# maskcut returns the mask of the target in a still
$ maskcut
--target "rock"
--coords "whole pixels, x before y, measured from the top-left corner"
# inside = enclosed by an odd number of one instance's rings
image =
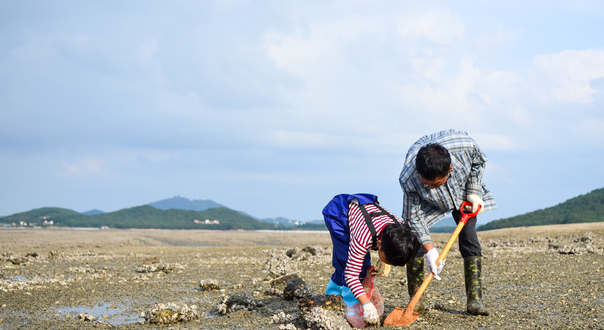
[[[153,324],[168,324],[193,320],[199,318],[196,304],[189,306],[185,304],[179,305],[172,303],[165,304],[161,303],[157,303],[148,310],[143,313],[146,322]]]
[[[313,291],[313,287],[305,283],[303,279],[299,278],[288,282],[287,286],[283,291],[283,295],[286,300],[292,300],[297,297],[298,299],[311,296]]]
[[[297,317],[296,315],[286,314],[282,311],[280,311],[280,312],[272,316],[271,321],[271,323],[276,324],[285,324],[293,322]]]
[[[296,274],[292,274],[288,275],[285,275],[274,279],[270,281],[270,285],[271,287],[282,291],[283,290],[287,287],[287,285],[290,281],[295,280],[301,278]]]
[[[161,271],[165,273],[169,273],[177,269],[182,269],[186,268],[182,265],[178,263],[160,263],[156,264],[144,265],[140,267],[137,267],[136,271],[139,273],[148,273],[157,272]]]
[[[241,311],[247,311],[254,310],[259,307],[264,305],[245,295],[234,294],[236,295],[232,295],[224,297],[221,302],[217,307],[219,313],[223,315],[229,313]]]
[[[286,251],[285,254],[290,258],[292,258],[299,253],[299,249],[296,247],[297,248],[293,248]]]
[[[40,255],[38,253],[34,251],[35,252],[28,252],[26,255],[26,257],[31,257],[36,258]]]
[[[271,250],[269,253],[269,257],[265,263],[264,269],[268,271],[270,278],[276,278],[285,275],[289,274],[293,274],[297,272],[296,266],[291,260],[285,253],[281,251]]]
[[[283,290],[275,289],[276,288],[271,288],[264,291],[264,294],[268,295],[277,296],[282,296],[283,294]]]
[[[309,312],[303,313],[303,317],[307,327],[313,330],[347,330],[352,328],[345,319],[342,314],[337,314],[332,311],[324,309],[320,307],[315,307],[317,308],[312,308]]]
[[[343,301],[342,296],[334,295],[318,295],[310,297],[305,297],[299,300],[298,305],[299,309],[303,312],[309,312],[311,309],[319,307],[325,310],[331,311],[337,314],[343,314],[346,308],[346,305]]]
[[[91,322],[97,319],[93,316],[91,314],[85,313],[80,313],[80,314],[76,316],[76,319],[84,321]]]
[[[7,262],[9,262],[14,265],[18,265],[26,263],[28,259],[24,257],[22,257],[14,253],[9,251],[0,255],[0,260]]]
[[[156,264],[158,264],[160,263],[160,259],[157,257],[151,257],[153,258],[148,258],[144,259],[142,265],[145,266]]]
[[[204,280],[200,280],[199,283],[200,287],[202,290],[203,291],[209,291],[220,290],[220,287],[217,281],[210,279],[206,279]]]
[[[309,246],[308,246],[304,248],[303,247],[302,251],[310,253],[312,256],[316,256],[317,254],[317,248]]]
[[[228,308],[226,304],[224,303],[220,303],[222,304],[217,305],[217,310],[219,314],[224,315],[228,313]]]
[[[64,253],[56,251],[57,250],[50,250],[48,258],[51,259],[64,259]]]

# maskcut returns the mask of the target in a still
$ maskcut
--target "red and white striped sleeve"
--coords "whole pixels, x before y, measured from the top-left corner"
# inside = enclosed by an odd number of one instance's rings
[[[349,207],[348,219],[350,231],[350,243],[348,253],[348,261],[346,265],[344,277],[347,285],[353,293],[356,298],[365,293],[359,278],[362,269],[363,261],[373,245],[372,236],[368,228],[363,215],[358,205],[350,202]],[[372,219],[378,237],[380,237],[384,227],[388,224],[394,221],[386,215],[383,215]],[[381,211],[371,204],[365,204],[368,213]]]

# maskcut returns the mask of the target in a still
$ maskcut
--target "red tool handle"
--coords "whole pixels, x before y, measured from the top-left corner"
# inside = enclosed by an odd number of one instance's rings
[[[462,215],[460,222],[464,222],[462,223],[466,224],[468,219],[472,218],[477,216],[477,215],[480,211],[482,206],[480,205],[478,205],[478,207],[475,212],[471,213],[464,213],[464,211],[466,208],[466,206],[470,206],[470,208],[473,204],[467,201],[464,201],[461,206],[460,211]]]

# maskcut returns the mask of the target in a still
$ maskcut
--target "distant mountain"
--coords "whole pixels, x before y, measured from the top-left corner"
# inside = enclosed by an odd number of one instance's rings
[[[89,211],[83,212],[82,213],[82,214],[87,215],[93,215],[102,214],[106,213],[102,211],[97,209],[94,209]]]
[[[164,210],[175,209],[184,210],[199,211],[203,211],[212,208],[227,207],[205,198],[197,200],[190,200],[179,195],[175,196],[175,197],[147,204],[158,209]]]
[[[432,227],[430,228],[449,227],[455,227],[457,226],[453,218],[454,217],[445,217],[437,223]]]
[[[599,222],[604,222],[604,188],[600,188],[592,191],[584,195],[577,196],[555,206],[512,217],[493,221],[479,227],[478,230],[487,230],[514,227],[533,226],[574,223]]]
[[[23,222],[30,224],[42,225],[44,220],[53,221],[55,225],[74,227],[98,227],[107,226],[113,228],[145,228],[168,229],[214,229],[225,230],[242,229],[247,230],[270,229],[285,229],[285,227],[259,221],[236,211],[226,208],[213,208],[203,211],[194,211],[173,209],[161,210],[148,205],[125,209],[114,212],[94,215],[85,215],[71,210],[58,208],[43,208],[16,214],[6,217],[0,218],[0,222],[16,223]]]
[[[431,233],[452,233],[456,230],[457,225],[454,220],[453,217],[445,217],[429,229]]]
[[[19,213],[0,218],[0,222],[7,223],[17,223],[24,222],[28,224],[33,223],[41,226],[45,220],[48,221],[53,220],[54,223],[61,222],[71,219],[77,219],[87,217],[80,213],[69,209],[50,207],[46,207],[42,208],[36,209],[27,212]]]

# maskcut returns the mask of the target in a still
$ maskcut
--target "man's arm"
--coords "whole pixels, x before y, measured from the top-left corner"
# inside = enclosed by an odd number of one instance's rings
[[[470,156],[471,168],[467,183],[466,184],[466,195],[476,195],[480,196],[482,189],[482,179],[487,160],[487,156],[483,153],[481,151],[477,145],[475,145],[475,148],[470,152]]]
[[[428,228],[425,221],[425,217],[424,213],[421,208],[421,200],[418,194],[414,192],[410,192],[404,191],[403,208],[403,213],[402,217],[415,233],[423,246],[425,246],[432,243]]]
[[[421,207],[421,198],[415,193],[409,193],[405,190],[404,193],[403,211],[404,211],[403,217],[408,223],[411,228],[416,232],[423,247],[426,252],[425,256],[427,265],[429,269],[434,275],[435,279],[440,280],[439,274],[444,265],[444,260],[439,265],[435,264],[439,254],[432,241],[425,220],[425,215]]]

